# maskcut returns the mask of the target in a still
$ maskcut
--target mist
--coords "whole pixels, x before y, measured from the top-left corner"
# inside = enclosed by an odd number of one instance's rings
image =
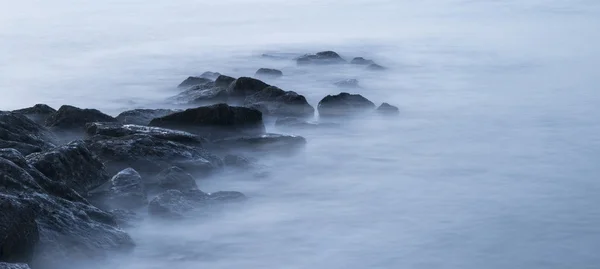
[[[303,94],[314,107],[325,95],[348,91],[361,94],[378,105],[385,101],[400,108],[398,117],[375,115],[337,120],[337,128],[289,130],[266,121],[267,132],[300,135],[307,139],[306,147],[289,155],[242,152],[259,164],[250,171],[225,171],[196,181],[202,191],[236,190],[250,198],[244,203],[219,212],[176,222],[163,222],[145,218],[134,228],[125,228],[137,244],[131,253],[115,255],[102,262],[83,261],[85,268],[268,268],[545,268],[596,268],[600,261],[600,211],[598,154],[600,150],[599,90],[600,4],[591,0],[505,0],[426,0],[276,1],[272,0],[176,1],[3,1],[0,17],[0,110],[13,110],[42,102],[56,108],[64,104],[97,109],[114,116],[125,110],[137,108],[183,108],[166,100],[179,92],[175,87],[186,77],[212,71],[235,77],[252,76],[259,67],[282,69],[285,76],[265,82]],[[369,72],[350,66],[297,67],[293,57],[332,49],[348,60],[358,56],[371,59],[388,68],[385,72]],[[349,90],[338,89],[333,82],[357,78],[361,87]]]

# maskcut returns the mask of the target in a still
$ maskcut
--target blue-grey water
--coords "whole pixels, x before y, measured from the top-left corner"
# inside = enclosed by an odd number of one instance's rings
[[[65,104],[96,108],[113,115],[129,108],[170,106],[163,101],[178,92],[173,87],[186,77],[210,70],[234,76],[250,76],[260,67],[275,67],[290,75],[270,83],[305,94],[313,106],[324,96],[341,91],[330,84],[341,79],[358,78],[363,88],[355,90],[376,103],[389,102],[401,108],[397,118],[371,116],[345,121],[339,129],[282,131],[269,124],[268,131],[299,134],[308,138],[306,149],[292,156],[264,156],[258,159],[261,171],[223,174],[198,183],[204,191],[239,190],[252,198],[243,206],[206,219],[165,224],[148,220],[130,231],[138,245],[133,253],[113,259],[111,268],[138,269],[173,268],[401,268],[478,269],[535,268],[539,269],[600,268],[600,165],[600,2],[592,0],[382,0],[314,1],[238,0],[204,1],[74,0],[16,1],[0,0],[0,111],[46,103],[56,107]],[[370,73],[348,67],[297,68],[293,61],[260,58],[264,52],[298,54],[332,49],[346,57],[365,56],[390,68],[384,73]]]

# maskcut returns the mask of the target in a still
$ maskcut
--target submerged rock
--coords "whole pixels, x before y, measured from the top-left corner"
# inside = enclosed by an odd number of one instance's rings
[[[248,150],[279,151],[283,150],[285,151],[294,149],[305,145],[307,142],[305,138],[300,136],[276,134],[262,134],[264,135],[239,137],[222,139],[213,141],[213,143],[221,149],[232,150]]]
[[[152,120],[150,125],[153,126],[182,130],[196,133],[208,138],[217,138],[227,136],[245,134],[257,134],[264,133],[265,129],[262,118],[262,113],[255,109],[240,107],[230,106],[226,104],[215,104],[217,105],[206,106],[190,109]]]
[[[377,112],[383,114],[392,115],[399,114],[399,110],[398,107],[394,106],[384,102],[377,108]]]
[[[223,161],[225,165],[231,167],[244,168],[252,166],[251,165],[251,161],[239,155],[228,154],[224,157]]]
[[[318,107],[319,114],[321,117],[338,116],[344,116],[375,109],[375,104],[361,95],[357,94],[351,94],[344,92],[337,95],[329,95],[324,98],[319,102]]]
[[[242,100],[247,97],[260,91],[271,86],[261,81],[253,78],[245,77],[240,77],[230,84],[227,89],[227,93],[230,98],[234,101],[237,99]]]
[[[331,51],[322,51],[324,52],[319,52],[315,54],[311,54],[305,55],[300,57],[296,59],[298,65],[317,64],[334,64],[347,63],[340,55],[335,52]]]
[[[182,169],[178,167],[173,166],[162,171],[157,175],[157,179],[158,185],[161,189],[168,190],[172,189],[182,191],[186,191],[191,190],[198,189],[196,182],[193,177]]]
[[[148,125],[151,120],[158,117],[162,117],[179,111],[180,110],[162,109],[135,109],[133,110],[125,111],[119,114],[116,118],[119,122],[126,124]]]
[[[378,64],[373,63],[373,64],[368,65],[367,68],[368,70],[375,71],[382,71],[388,69]]]
[[[187,144],[201,145],[206,140],[198,136],[187,132],[168,129],[157,127],[153,127],[129,124],[109,123],[91,123],[86,125],[86,133],[90,136],[99,135],[113,137],[120,137],[138,134],[145,134],[156,138]]]
[[[63,182],[83,196],[87,195],[87,192],[103,184],[108,181],[109,177],[102,162],[95,157],[88,149],[82,141],[76,141],[48,151],[32,154],[27,156],[27,163],[34,167],[52,180]]]
[[[56,130],[83,130],[83,129],[87,123],[96,122],[116,122],[116,119],[101,112],[95,109],[83,109],[68,105],[64,105],[60,107],[58,111],[49,116],[45,124],[46,126]]]
[[[256,71],[255,76],[256,77],[275,78],[277,78],[283,76],[283,72],[279,70],[275,69],[265,68],[261,68]]]
[[[307,101],[305,97],[292,91],[284,91],[281,89],[274,86],[270,86],[250,96],[245,99],[244,105],[248,107],[253,107],[268,115],[286,116],[305,117],[310,117],[314,116],[314,109]]]
[[[56,112],[56,110],[49,106],[45,104],[37,104],[32,107],[20,109],[18,110],[14,110],[13,113],[16,113],[24,115],[28,118],[37,123],[43,125],[48,117],[52,114]]]
[[[205,78],[209,79],[214,80],[221,75],[219,72],[206,71],[200,75],[201,78]]]
[[[0,148],[13,148],[25,155],[53,148],[56,139],[52,133],[43,127],[21,114],[6,112],[0,112]]]
[[[374,64],[374,61],[365,59],[366,58],[360,57],[356,57],[352,59],[350,63],[352,64],[359,65],[367,65]]]
[[[212,82],[214,80],[212,80],[208,78],[200,77],[196,77],[190,76],[178,85],[178,88],[188,88],[194,86]]]
[[[113,216],[118,226],[123,227],[132,227],[134,226],[143,219],[142,217],[138,216],[138,214],[132,211],[121,209],[115,209],[110,211],[110,212]]]
[[[154,198],[149,204],[149,212],[152,216],[170,219],[183,219],[193,211],[206,210],[210,210],[211,207],[221,205],[225,203],[238,202],[246,200],[246,196],[239,192],[230,191],[224,192],[217,192],[210,194],[205,193],[199,190],[193,190],[184,192],[177,190],[169,190]]]
[[[138,172],[131,168],[126,168],[111,178],[110,183],[109,197],[107,202],[111,207],[116,208],[135,209],[146,205],[148,202],[147,194],[141,177]]]

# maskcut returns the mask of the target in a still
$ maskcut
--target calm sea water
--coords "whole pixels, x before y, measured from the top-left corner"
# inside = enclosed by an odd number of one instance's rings
[[[0,111],[42,103],[97,108],[114,115],[123,110],[140,107],[166,107],[164,99],[177,93],[175,87],[183,78],[209,70],[236,76],[251,75],[260,67],[280,68],[288,75],[272,84],[305,94],[313,106],[324,96],[341,91],[330,84],[341,79],[358,78],[363,88],[355,90],[376,103],[388,102],[401,107],[399,118],[368,117],[345,121],[339,129],[315,131],[291,131],[308,139],[307,149],[292,156],[263,156],[258,161],[266,175],[256,178],[253,172],[224,174],[198,183],[204,191],[239,190],[252,198],[243,206],[206,219],[167,224],[146,221],[130,232],[139,245],[132,254],[112,260],[112,268],[444,268],[478,269],[483,268],[598,268],[600,264],[600,197],[599,167],[600,151],[600,76],[600,4],[591,0],[471,0],[423,0],[277,1],[273,0],[173,1],[0,0]],[[290,60],[271,60],[257,57],[265,52],[298,54],[332,49],[346,57],[365,56],[391,68],[385,73],[369,73],[353,68],[298,68]],[[290,133],[268,125],[268,131]]]

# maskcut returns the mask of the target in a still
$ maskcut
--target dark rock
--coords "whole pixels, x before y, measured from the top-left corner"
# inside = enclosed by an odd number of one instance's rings
[[[210,193],[207,198],[212,201],[225,202],[234,202],[243,201],[247,199],[247,197],[243,194],[239,192],[235,191],[220,191],[218,192]]]
[[[178,167],[173,166],[162,171],[157,175],[158,186],[165,190],[175,189],[173,190],[186,191],[196,189],[198,189],[196,182],[193,177],[182,169]]]
[[[177,166],[191,172],[208,172],[213,170],[222,166],[222,161],[217,157],[202,148],[157,138],[146,134],[137,134],[121,137],[94,136],[86,140],[88,148],[102,160],[105,164],[109,173],[115,173],[129,167],[133,168],[143,176],[153,176],[165,169],[172,166]]]
[[[266,151],[291,150],[306,145],[306,139],[300,136],[276,134],[262,134],[264,135],[239,137],[222,139],[213,141],[213,144],[217,146],[221,149],[234,150],[246,150],[250,149],[254,151],[262,150]]]
[[[245,77],[240,77],[230,84],[228,88],[227,87],[227,92],[230,98],[234,100],[239,99],[237,100],[242,100],[247,97],[260,91],[271,86],[261,81],[253,78]]]
[[[142,126],[138,125],[113,123],[90,123],[86,125],[86,133],[90,136],[99,135],[113,137],[120,137],[138,134],[145,134],[156,138],[187,144],[191,144],[200,146],[206,140],[198,136],[187,132],[168,129],[157,127]]]
[[[388,69],[378,64],[373,63],[373,64],[368,65],[367,68],[368,70],[377,71],[382,71]]]
[[[318,110],[321,117],[336,116],[345,116],[374,109],[376,105],[361,95],[357,94],[351,94],[344,92],[337,95],[329,95],[324,98],[319,102],[318,106]]]
[[[186,215],[193,211],[204,210],[210,210],[212,207],[234,202],[238,202],[246,200],[246,196],[239,192],[230,191],[222,192],[216,192],[211,194],[207,194],[199,190],[193,190],[184,192],[177,190],[169,190],[154,198],[149,205],[149,212],[152,216],[170,219],[181,219],[186,217]]]
[[[116,119],[101,112],[95,109],[83,109],[72,106],[64,105],[59,108],[59,110],[48,117],[45,125],[53,129],[70,130],[83,130],[86,124],[92,122],[116,122]]]
[[[0,269],[30,269],[30,268],[27,264],[21,263],[18,264],[14,263],[8,263],[0,262]]]
[[[179,111],[180,110],[162,109],[134,109],[136,110],[131,110],[120,113],[116,118],[119,122],[127,124],[148,125],[151,120],[158,117],[162,117]]]
[[[56,112],[56,110],[49,106],[45,104],[37,104],[32,107],[16,110],[12,112],[24,115],[33,121],[39,124],[43,125],[48,117],[52,114]]]
[[[0,261],[11,262],[29,262],[34,254],[36,246],[39,240],[39,233],[37,224],[35,221],[35,213],[31,206],[20,202],[13,197],[7,196],[0,194]]]
[[[265,129],[262,118],[262,113],[255,109],[240,107],[230,106],[226,104],[215,104],[217,105],[206,106],[190,109],[152,120],[150,125],[153,126],[183,130],[202,135],[203,137],[216,138],[227,136],[245,134],[257,134],[264,133]]]
[[[208,83],[213,82],[211,79],[202,77],[196,77],[190,76],[178,85],[178,88],[188,88],[190,87]]]
[[[4,113],[0,112],[0,148],[13,148],[25,155],[53,148],[56,141],[55,136],[45,128],[37,124],[23,115],[15,113],[5,112]]]
[[[359,83],[360,82],[356,79],[348,79],[340,81],[339,81],[333,84],[341,88],[360,88]]]
[[[229,154],[224,157],[223,161],[226,166],[233,167],[243,168],[251,166],[251,162],[247,159],[241,156]]]
[[[103,184],[108,181],[109,177],[102,162],[91,153],[82,141],[76,141],[66,145],[47,151],[39,153],[35,153],[27,156],[27,162],[52,180],[64,182],[70,187],[85,197],[87,192]]]
[[[314,109],[307,101],[305,97],[292,91],[284,91],[281,89],[274,86],[270,86],[248,97],[247,97],[244,103],[246,107],[253,107],[268,115],[286,116],[305,117],[310,117],[314,116]]]
[[[296,59],[298,65],[317,64],[334,64],[347,63],[340,55],[335,52],[331,51],[324,51],[314,54],[310,54],[302,56]]]
[[[116,208],[135,209],[146,205],[148,202],[147,194],[141,177],[138,172],[131,168],[127,168],[116,174],[110,181],[111,184],[109,197],[107,202],[111,207]]]
[[[374,61],[365,59],[366,58],[360,57],[354,57],[356,58],[352,59],[350,63],[352,64],[359,65],[369,65],[374,64]]]
[[[214,81],[215,79],[221,75],[220,73],[216,72],[207,71],[200,75],[201,78],[205,78],[210,79]]]
[[[236,80],[235,78],[229,76],[223,75],[221,75],[217,77],[215,81],[215,86],[217,87],[224,88],[228,88],[230,84]]]
[[[283,72],[279,70],[275,69],[265,68],[261,68],[256,71],[255,76],[256,77],[276,78],[283,76]]]
[[[109,212],[113,215],[118,226],[123,227],[131,227],[135,226],[138,222],[142,221],[142,218],[132,211],[121,209],[114,209],[116,210],[112,210]]]
[[[212,104],[218,102],[226,102],[229,97],[225,87],[217,87],[215,82],[211,82],[209,83],[193,86],[170,99],[179,103],[194,104]]]
[[[384,102],[377,108],[377,112],[384,114],[394,115],[399,113],[399,111],[398,107],[394,106]]]

